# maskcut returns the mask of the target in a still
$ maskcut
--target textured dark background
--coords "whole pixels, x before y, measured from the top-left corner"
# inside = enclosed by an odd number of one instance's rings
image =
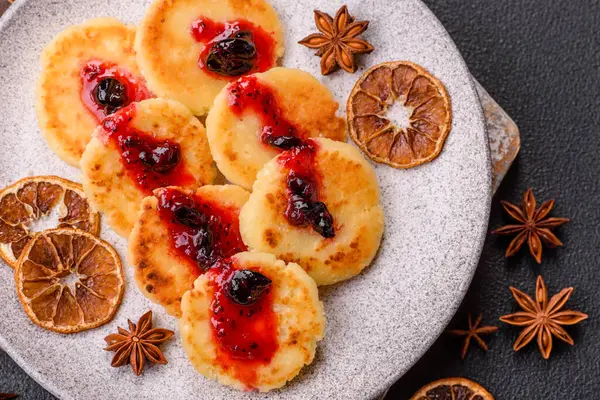
[[[572,222],[559,229],[557,234],[565,244],[565,248],[545,251],[543,264],[538,267],[525,251],[508,261],[502,257],[509,239],[488,237],[480,264],[466,299],[450,326],[464,329],[468,312],[484,314],[484,323],[501,326],[500,331],[488,337],[489,353],[472,346],[464,362],[459,356],[461,341],[443,335],[419,363],[390,390],[387,399],[407,399],[422,385],[434,379],[453,376],[464,376],[479,382],[490,390],[498,400],[551,400],[600,399],[600,249],[600,192],[597,175],[600,171],[600,0],[425,0],[452,36],[475,77],[513,118],[521,130],[521,152],[495,197],[490,224],[494,228],[508,221],[502,213],[498,199],[518,202],[527,187],[533,187],[539,203],[550,198],[558,200],[553,216],[572,218]],[[576,288],[567,306],[590,314],[590,318],[578,326],[566,328],[576,341],[574,347],[555,340],[550,360],[543,360],[534,342],[516,354],[511,347],[520,330],[500,323],[497,317],[517,310],[508,288],[510,284],[533,295],[537,274],[543,274],[551,295],[568,285]],[[52,399],[5,354],[0,351],[0,392],[19,393],[23,399]]]

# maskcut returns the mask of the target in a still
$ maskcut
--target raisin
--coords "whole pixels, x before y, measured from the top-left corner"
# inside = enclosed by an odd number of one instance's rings
[[[215,261],[215,256],[212,251],[213,237],[212,232],[209,227],[204,227],[206,228],[199,229],[197,233],[193,237],[193,246],[197,248],[196,257],[196,261],[202,269],[207,270],[210,268]]]
[[[288,204],[286,209],[285,214],[290,224],[297,226],[304,226],[311,225],[315,231],[325,238],[333,238],[335,234],[333,217],[323,202],[318,201],[316,185],[311,176],[303,176],[292,170],[289,173],[287,179],[287,186],[289,190]]]
[[[287,184],[292,193],[306,198],[310,198],[314,196],[315,192],[314,184],[307,179],[303,177],[298,176],[292,172],[288,176]]]
[[[307,212],[311,209],[311,205],[310,201],[307,201],[303,196],[292,194],[285,213],[288,218],[289,222],[293,225],[300,226],[304,226],[308,224],[307,218]]]
[[[128,100],[126,87],[119,80],[112,78],[103,78],[96,86],[93,91],[94,97],[97,103],[105,108],[106,114],[111,114],[126,105]]]
[[[268,132],[272,132],[272,127],[265,127],[263,135],[263,140],[265,143],[277,148],[284,150],[288,150],[294,147],[298,147],[303,143],[301,139],[295,136],[273,136]]]
[[[144,166],[153,171],[161,173],[165,173],[176,167],[180,160],[180,148],[178,144],[169,142],[165,142],[159,146],[140,152],[139,157],[140,161],[144,164]]]
[[[212,232],[208,226],[201,228],[196,228],[191,232],[184,232],[178,235],[175,247],[181,249],[189,257],[196,261],[199,266],[205,271],[213,265],[217,258],[212,252],[213,238]]]
[[[234,33],[227,38],[213,43],[208,53],[205,63],[207,69],[218,74],[229,76],[238,76],[250,72],[254,67],[254,63],[257,55],[256,50],[256,46],[252,40],[252,36],[250,32],[239,31]]]
[[[236,303],[242,305],[250,305],[258,301],[271,285],[272,281],[261,273],[249,270],[237,270],[229,281],[226,289],[226,293],[229,298]]]
[[[183,204],[177,204],[173,209],[175,220],[180,223],[191,228],[191,231],[182,233],[177,240],[177,245],[182,248],[185,254],[192,257],[202,269],[207,270],[215,261],[215,255],[213,251],[213,234],[208,223],[209,218],[204,214],[191,206]]]
[[[189,227],[194,228],[202,228],[206,227],[208,223],[208,219],[206,215],[194,208],[186,205],[177,205],[174,211],[174,215],[178,222]]]
[[[333,218],[326,206],[323,202],[313,202],[308,212],[309,216],[307,217],[311,220],[311,224],[314,230],[322,236],[326,238],[332,238],[335,236],[334,227],[334,223]]]

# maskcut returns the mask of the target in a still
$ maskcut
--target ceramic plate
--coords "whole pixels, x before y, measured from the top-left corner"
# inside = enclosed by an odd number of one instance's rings
[[[357,278],[320,291],[327,315],[326,338],[320,343],[314,363],[283,389],[269,394],[270,399],[368,399],[380,394],[418,360],[443,330],[461,301],[477,265],[486,232],[490,200],[490,159],[481,107],[465,63],[444,28],[419,0],[271,0],[286,28],[285,66],[303,68],[329,86],[342,106],[363,69],[352,76],[340,71],[324,78],[319,75],[319,58],[296,42],[315,30],[312,9],[319,9],[333,14],[345,2],[354,16],[372,21],[364,37],[377,49],[359,61],[366,68],[383,61],[410,60],[426,68],[443,82],[452,98],[453,126],[441,156],[428,165],[405,171],[375,164],[386,218],[384,238],[376,261]],[[0,346],[49,391],[64,399],[262,398],[266,395],[237,392],[197,375],[181,349],[178,336],[163,346],[169,365],[148,367],[142,377],[136,377],[129,368],[112,369],[109,365],[112,354],[102,350],[105,335],[151,308],[155,313],[155,323],[176,330],[176,320],[141,296],[134,283],[131,269],[127,268],[128,283],[124,300],[114,320],[101,328],[72,335],[61,335],[41,329],[30,322],[17,300],[11,268],[0,264]],[[0,187],[28,175],[53,174],[79,181],[80,172],[62,162],[48,148],[37,127],[34,111],[34,85],[39,72],[39,55],[45,44],[66,27],[96,16],[113,16],[131,24],[140,21],[149,0],[20,0],[5,15],[0,24]],[[124,261],[126,242],[103,225],[102,238],[115,245]]]

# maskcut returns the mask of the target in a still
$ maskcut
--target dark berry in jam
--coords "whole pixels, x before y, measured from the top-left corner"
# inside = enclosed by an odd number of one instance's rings
[[[99,122],[107,116],[132,103],[137,102],[153,97],[153,95],[145,86],[145,81],[141,78],[135,77],[127,71],[115,64],[96,60],[92,60],[84,65],[80,73],[82,84],[81,98],[84,104],[96,118]]]
[[[127,97],[126,88],[119,80],[112,78],[103,78],[96,86],[93,92],[97,103],[105,108],[106,114],[111,114],[126,105],[128,101]]]
[[[284,150],[288,150],[294,147],[300,146],[302,144],[302,140],[300,138],[293,136],[275,136],[263,133],[263,137],[265,142],[270,145],[274,147]],[[267,132],[266,128],[262,132]]]
[[[335,236],[334,227],[334,223],[332,215],[329,212],[325,204],[322,202],[317,201],[312,203],[310,209],[308,213],[311,224],[314,230],[322,236],[326,238],[332,238]]]
[[[294,195],[298,195],[304,198],[312,198],[315,193],[315,187],[314,183],[305,178],[298,176],[292,171],[288,176],[288,181],[287,181],[289,188]]]
[[[219,203],[206,199],[197,195],[189,195],[184,192],[174,188],[161,188],[155,194],[158,200],[158,208],[162,221],[167,225],[172,245],[175,251],[185,259],[198,275],[208,269],[219,260],[247,250],[241,238],[239,231],[239,209],[225,207]]]
[[[310,223],[309,214],[311,210],[311,202],[304,197],[293,193],[290,197],[286,211],[286,215],[289,221],[292,225],[299,226],[305,226]]]
[[[249,73],[265,71],[273,67],[275,59],[275,41],[272,34],[244,19],[223,23],[217,22],[208,18],[200,17],[191,24],[190,32],[196,41],[205,45],[198,58],[198,65],[207,72],[221,78],[230,79]]]
[[[288,202],[285,215],[291,225],[303,227],[310,226],[324,238],[335,238],[335,229],[333,217],[323,202],[319,201],[317,187],[317,176],[314,170],[314,157],[317,143],[309,139],[300,146],[293,148],[280,156],[279,161],[283,166],[289,170],[287,179],[288,195]]]
[[[156,172],[163,173],[167,172],[176,167],[180,160],[180,147],[178,143],[164,142],[164,143],[153,148],[149,148],[139,153],[140,161],[149,169]]]
[[[176,204],[170,209],[173,213],[175,222],[185,226],[191,228],[179,235],[176,241],[176,245],[182,248],[185,254],[196,262],[204,270],[208,269],[215,260],[215,254],[213,251],[213,236],[212,231],[209,225],[209,219],[205,214],[193,207],[194,205]]]
[[[215,73],[228,76],[239,76],[249,72],[254,68],[254,63],[256,59],[256,47],[252,39],[252,34],[245,31],[243,32],[235,32],[228,38],[214,42],[209,49],[205,63],[207,69]]]
[[[162,174],[167,173],[175,168],[178,164],[180,160],[180,148],[179,144],[169,141],[142,140],[138,134],[124,137],[121,141],[122,143],[123,154],[129,164],[136,162],[136,156],[140,163],[148,170]]]
[[[230,280],[226,292],[229,298],[239,305],[249,305],[253,304],[260,299],[263,294],[270,286],[272,282],[270,279],[258,272],[250,270],[236,270]]]
[[[203,270],[207,270],[219,257],[213,250],[213,237],[212,232],[208,226],[197,228],[197,232],[191,237],[191,244],[195,250],[195,260]]]
[[[173,211],[177,222],[192,228],[202,228],[208,225],[208,220],[207,216],[194,208],[186,205],[176,205]]]

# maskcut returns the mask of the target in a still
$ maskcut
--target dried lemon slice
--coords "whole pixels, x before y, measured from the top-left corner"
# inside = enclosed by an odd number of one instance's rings
[[[55,176],[36,176],[22,179],[0,191],[0,257],[7,263],[14,268],[21,253],[33,235],[31,231],[34,230],[36,221],[57,211],[58,227],[73,227],[98,235],[100,226],[98,213],[92,211],[80,184]]]
[[[461,399],[478,400],[494,400],[493,396],[484,388],[480,385],[472,381],[465,378],[455,377],[457,378],[448,378],[435,381],[424,386],[409,399],[414,400]]]
[[[369,69],[356,83],[349,97],[347,105],[347,117],[351,136],[358,146],[374,161],[384,163],[396,168],[410,168],[430,161],[439,155],[450,130],[452,117],[450,99],[444,86],[439,80],[416,64],[404,61],[381,63]]]
[[[116,252],[109,244],[86,232],[70,228],[61,228],[38,232],[27,245],[17,263],[15,270],[15,281],[18,295],[26,313],[34,323],[46,329],[62,333],[73,333],[97,327],[109,321],[113,316],[120,304],[124,288],[124,278],[120,260]]]

